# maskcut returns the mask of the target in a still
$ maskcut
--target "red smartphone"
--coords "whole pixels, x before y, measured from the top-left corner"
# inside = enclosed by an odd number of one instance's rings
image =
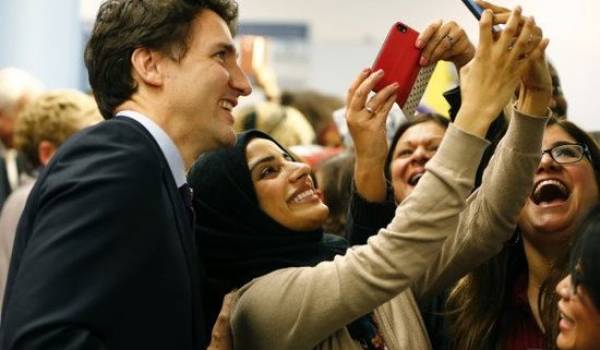
[[[402,23],[398,22],[392,26],[372,67],[373,71],[384,69],[384,76],[373,89],[376,93],[386,86],[395,82],[399,82],[399,87],[396,101],[401,108],[404,105],[418,76],[421,69],[419,62],[421,54],[421,50],[415,46],[416,41],[419,33],[411,28]]]

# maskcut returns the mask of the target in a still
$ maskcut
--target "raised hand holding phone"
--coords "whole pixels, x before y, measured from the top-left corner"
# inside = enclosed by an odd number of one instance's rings
[[[529,67],[531,60],[537,59],[542,55],[547,45],[547,41],[533,35],[535,31],[535,26],[532,18],[526,18],[521,26],[522,17],[521,8],[517,7],[511,13],[504,29],[495,40],[492,32],[493,16],[492,11],[488,10],[483,12],[480,22],[479,44],[474,57],[461,71],[461,86],[462,104],[454,124],[463,130],[479,136],[484,137],[491,123],[512,97],[525,72]]]
[[[420,63],[423,66],[434,64],[441,60],[449,61],[453,63],[458,71],[473,58],[475,49],[465,32],[457,23],[453,21],[445,22],[438,20],[429,25],[418,37],[415,45],[422,50],[421,54]]]
[[[399,88],[399,84],[395,82],[386,86],[369,99],[369,92],[384,78],[384,70],[379,70],[374,72],[369,67],[360,73],[348,89],[346,100],[346,121],[353,140],[356,158],[355,165],[355,182],[359,191],[365,199],[372,201],[380,201],[385,199],[386,191],[384,172],[384,166],[388,148],[386,130],[386,121],[390,110],[396,100],[396,94]],[[366,177],[369,181],[362,181]],[[362,187],[361,184],[369,184]]]
[[[400,22],[398,22],[391,27],[378,54],[372,67],[373,72],[381,69],[385,72],[383,76],[373,89],[376,93],[390,84],[395,83],[399,85],[396,102],[402,109],[407,119],[412,117],[422,96],[433,71],[433,66],[425,67],[421,67],[419,63],[421,55],[421,49],[416,46],[416,42],[419,35],[415,30]]]
[[[474,0],[461,0],[475,17],[478,21],[481,19],[481,16],[484,10],[484,9],[479,3]],[[492,27],[495,32],[499,32],[504,28],[502,24],[497,24]]]
[[[517,103],[517,108],[522,112],[534,115],[544,115],[552,96],[552,81],[550,71],[544,53],[545,49],[549,43],[547,39],[543,39],[543,30],[536,24],[535,19],[531,17],[533,24],[532,32],[527,44],[527,49],[532,51],[536,49],[540,42],[544,45],[540,54],[534,56],[521,80],[521,85],[519,88],[519,99]],[[507,21],[510,15],[510,10],[504,7],[493,4],[489,2],[478,0],[478,3],[481,8],[493,11],[495,23],[503,23]],[[528,17],[524,16],[518,25],[523,26],[525,21]]]

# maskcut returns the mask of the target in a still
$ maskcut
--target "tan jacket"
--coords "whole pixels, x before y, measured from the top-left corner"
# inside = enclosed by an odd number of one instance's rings
[[[282,269],[253,280],[240,289],[237,303],[232,313],[232,327],[235,349],[361,349],[344,327],[353,320],[374,310],[389,350],[431,348],[415,299],[433,293],[453,282],[485,259],[496,253],[510,236],[516,224],[516,216],[531,188],[533,172],[538,163],[545,120],[516,115],[505,138],[484,177],[485,184],[466,201],[472,189],[476,170],[487,142],[450,126],[436,154],[426,165],[427,171],[411,195],[399,206],[391,223],[368,240],[366,245],[354,247],[344,255],[314,267]]]

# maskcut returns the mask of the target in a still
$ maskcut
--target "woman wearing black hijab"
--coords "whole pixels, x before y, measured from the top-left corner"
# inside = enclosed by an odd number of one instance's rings
[[[426,269],[428,260],[432,260],[451,228],[456,226],[457,215],[472,187],[476,168],[487,143],[483,140],[452,127],[438,153],[438,161],[432,163],[414,195],[399,207],[395,220],[365,246],[351,249],[345,256],[334,259],[335,255],[344,254],[345,241],[324,234],[320,228],[327,216],[327,208],[321,202],[309,176],[310,169],[306,164],[294,161],[287,151],[267,135],[255,130],[240,134],[235,147],[210,153],[199,159],[190,172],[189,181],[194,190],[194,205],[197,215],[196,227],[198,244],[209,278],[209,306],[216,315],[220,298],[231,289],[241,287],[238,301],[231,314],[235,349],[383,349],[380,335],[384,337],[388,349],[427,348],[428,342],[421,329],[415,334],[396,334],[396,322],[418,323],[418,307],[409,295],[401,292]],[[257,182],[271,182],[267,191]],[[273,198],[266,205],[263,197]]]
[[[329,239],[320,228],[329,214],[309,176],[310,167],[294,160],[288,152],[267,135],[255,130],[240,135],[234,147],[206,154],[197,161],[190,172],[189,181],[194,190],[197,242],[210,281],[208,306],[216,309],[222,296],[232,288],[239,288],[237,302],[232,310],[231,321],[235,349],[426,349],[431,348],[415,300],[409,288],[427,269],[440,250],[445,238],[456,230],[459,215],[473,186],[476,171],[483,152],[488,144],[483,138],[489,126],[511,97],[530,61],[543,53],[544,43],[531,50],[525,44],[530,38],[527,29],[522,30],[516,42],[511,38],[492,39],[492,15],[487,12],[482,16],[479,48],[474,59],[462,73],[462,96],[471,103],[463,105],[436,153],[426,166],[427,170],[410,196],[397,208],[395,218],[364,245],[351,248],[342,256],[345,245],[341,241]],[[398,85],[391,84],[367,101],[368,94],[384,73],[364,70],[354,83],[348,98],[351,112],[367,118],[385,118],[394,101]],[[506,26],[518,33],[520,14],[516,10]]]

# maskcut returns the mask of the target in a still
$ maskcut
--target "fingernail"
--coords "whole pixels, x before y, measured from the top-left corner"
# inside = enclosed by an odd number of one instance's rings
[[[371,68],[369,67],[365,68],[364,68],[362,72],[364,74],[366,74],[370,72],[371,70]]]
[[[423,45],[423,41],[421,39],[417,39],[415,45],[416,47],[420,49],[420,47],[421,49]]]
[[[420,61],[420,65],[425,66],[428,64],[428,61],[426,57],[422,56],[421,55]]]
[[[384,71],[383,73],[383,69],[380,69],[376,71],[375,74],[376,75],[383,75]]]

